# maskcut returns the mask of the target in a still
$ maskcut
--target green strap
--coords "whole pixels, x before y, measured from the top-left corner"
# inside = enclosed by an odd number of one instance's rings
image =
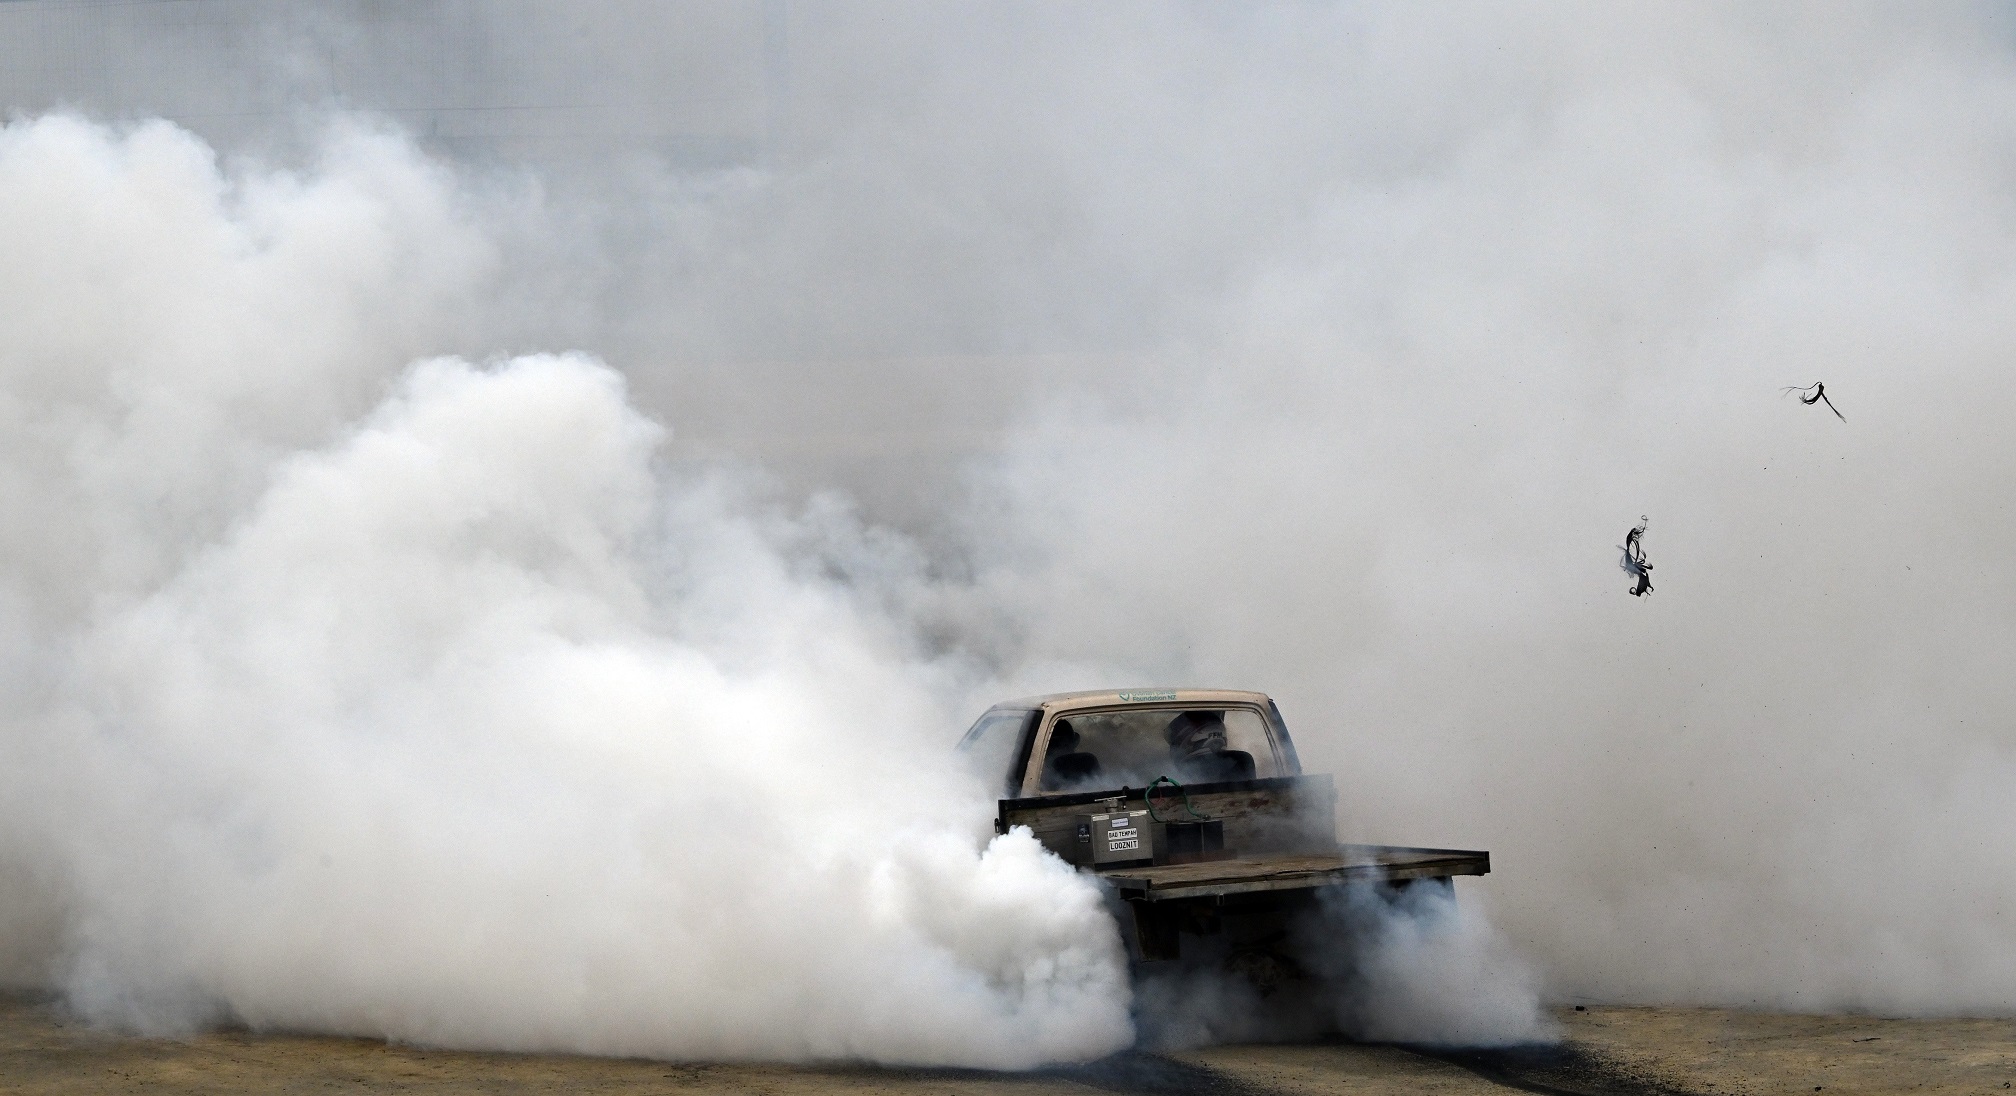
[[[1184,810],[1195,820],[1200,821],[1210,820],[1197,812],[1189,801],[1187,793],[1179,783],[1165,775],[1156,778],[1144,791],[1144,801],[1153,820],[1165,823],[1176,820],[1162,818],[1157,812],[1153,799],[1153,792],[1156,786],[1165,783],[1177,790],[1181,797]]]

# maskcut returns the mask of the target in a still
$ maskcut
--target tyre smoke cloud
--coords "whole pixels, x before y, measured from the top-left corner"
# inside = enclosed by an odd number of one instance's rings
[[[981,582],[1024,610],[1017,652],[1070,663],[1128,650],[1160,678],[1247,683],[1280,696],[1310,768],[1338,773],[1344,831],[1359,839],[1493,849],[1492,919],[1539,964],[1556,997],[1951,1014],[2016,1010],[2007,910],[2016,899],[2016,859],[1995,846],[2016,766],[2006,659],[2016,608],[2000,562],[2013,464],[1999,439],[2014,398],[2003,363],[2016,326],[2011,177],[2016,71],[1996,12],[1866,8],[1825,27],[1788,8],[1771,15],[1650,8],[1549,18],[1488,12],[1462,29],[1385,10],[1327,44],[1352,59],[1328,95],[1303,85],[1338,126],[1322,140],[1268,146],[1255,180],[1311,179],[1304,201],[1264,206],[1293,229],[1230,255],[1210,334],[1159,376],[1056,408],[1009,452],[980,544],[1015,544]],[[1613,562],[1617,533],[1645,512],[1660,528],[1660,598],[1635,600]],[[1878,418],[1786,417],[1778,387],[1820,375]],[[1324,112],[1283,94],[1283,113]]]
[[[57,986],[86,1017],[146,1032],[176,1032],[215,1023],[377,1035],[429,1044],[673,1057],[847,1059],[1018,1067],[1103,1054],[1132,1038],[1118,937],[1097,889],[1021,832],[985,841],[989,800],[945,756],[945,677],[873,603],[874,570],[895,581],[907,564],[833,503],[792,514],[764,508],[728,473],[672,479],[653,462],[664,430],[629,405],[621,376],[583,355],[407,361],[438,311],[462,311],[499,256],[457,214],[447,178],[393,138],[340,134],[310,177],[220,176],[202,144],[163,123],[122,134],[55,116],[0,130],[0,195],[18,318],[5,326],[8,689],[1,928],[18,979]]]
[[[1301,1041],[1340,1034],[1369,1042],[1468,1048],[1544,1045],[1559,1041],[1559,1027],[1545,1012],[1542,973],[1492,925],[1478,902],[1459,902],[1451,886],[1423,884],[1408,888],[1352,886],[1322,893],[1316,906],[1292,922],[1278,952],[1239,950],[1202,936],[1179,962],[1140,967],[1134,983],[1138,1043],[1153,1049],[1189,1048],[1208,1044]]]
[[[546,145],[519,160],[428,136],[315,135],[328,100],[410,120],[380,68],[245,135],[186,119],[229,149],[282,165],[223,176],[165,126],[109,136],[78,122],[16,123],[5,211],[52,242],[9,297],[8,653],[14,728],[177,727],[236,693],[254,697],[234,629],[317,468],[356,467],[373,418],[420,406],[424,393],[557,371],[593,388],[607,376],[583,359],[531,359],[488,372],[421,360],[580,346],[619,371],[643,416],[673,424],[658,472],[581,464],[568,502],[662,546],[569,574],[510,635],[673,646],[807,722],[917,742],[1013,693],[1100,682],[1195,682],[1273,693],[1285,708],[1307,766],[1335,773],[1351,839],[1493,849],[1495,874],[1465,888],[1560,997],[1918,1014],[2016,1011],[2007,446],[2016,329],[2016,59],[2000,8],[1969,6],[750,7],[740,24],[577,4],[578,43],[762,40],[748,55],[784,59],[728,116],[758,151],[697,167],[662,148],[587,162]],[[66,845],[99,821],[56,731],[13,735],[11,941],[120,939],[120,909],[79,904]],[[976,1005],[1037,1021],[1088,1008],[1115,1035],[1099,956],[1064,922],[1030,921],[1015,956],[919,915],[895,923],[958,942],[940,973],[982,970]],[[478,686],[434,679],[398,689],[364,670],[291,717],[231,700],[259,725],[419,726]],[[190,184],[132,187],[135,212],[18,151],[70,132],[83,160],[156,142]],[[604,67],[609,102],[739,101],[708,67]],[[820,605],[895,702],[852,705],[850,677],[788,621]],[[1659,597],[1631,599],[1613,545],[1640,514],[1659,523]],[[443,624],[403,598],[373,611],[416,635],[482,644],[492,591]],[[992,870],[1040,880],[1010,843],[955,859],[961,894]],[[1854,421],[1801,412],[1777,397],[1822,376]],[[569,703],[499,669],[515,717]],[[683,558],[677,535],[714,545],[702,579],[637,560]],[[109,116],[166,109],[88,89],[69,100]],[[65,968],[111,1008],[119,963]],[[643,475],[649,485],[595,510],[589,480]],[[336,6],[280,40],[315,45],[346,26]],[[110,224],[125,252],[95,254],[59,233]],[[309,654],[262,661],[261,674],[317,679]],[[588,550],[535,537],[521,569]],[[252,81],[284,98],[308,70],[282,66]],[[844,1045],[888,1060],[996,1060]],[[776,478],[712,471],[719,456],[759,462]]]

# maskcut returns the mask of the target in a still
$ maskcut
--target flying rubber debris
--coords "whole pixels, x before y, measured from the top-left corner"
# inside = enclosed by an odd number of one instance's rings
[[[1641,515],[1641,521],[1627,533],[1624,545],[1620,546],[1623,553],[1620,563],[1622,570],[1636,578],[1636,586],[1629,591],[1633,596],[1645,596],[1653,591],[1649,576],[1652,566],[1646,559],[1642,539],[1650,519]]]
[[[1795,392],[1801,393],[1800,402],[1809,406],[1817,402],[1825,402],[1829,409],[1840,419],[1845,423],[1845,418],[1832,403],[1825,393],[1823,382],[1816,382],[1812,385],[1803,387],[1793,386],[1784,388],[1780,391],[1787,394]]]

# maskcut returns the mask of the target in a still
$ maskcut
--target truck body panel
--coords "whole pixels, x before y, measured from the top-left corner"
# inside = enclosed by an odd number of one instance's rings
[[[1152,808],[1159,820],[1184,820],[1192,813],[1223,822],[1225,847],[1245,855],[1323,852],[1335,847],[1335,793],[1332,778],[1325,774],[1188,785],[1177,791],[1158,787],[1152,796],[1142,787],[1044,795],[999,801],[995,830],[1005,833],[1012,826],[1027,826],[1048,849],[1070,862],[1079,863],[1076,830],[1081,817],[1114,800],[1127,809]]]
[[[1438,879],[1464,875],[1482,875],[1489,872],[1489,852],[1366,845],[1340,845],[1333,854],[1282,854],[1207,862],[1115,868],[1099,873],[1127,899],[1158,901],[1287,890],[1300,890],[1357,883],[1398,883],[1427,878]]]

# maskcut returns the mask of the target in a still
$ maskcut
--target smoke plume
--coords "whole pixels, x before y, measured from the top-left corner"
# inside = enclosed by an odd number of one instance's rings
[[[1471,904],[1459,904],[1450,888],[1419,886],[1390,893],[1369,886],[1324,893],[1322,913],[1301,927],[1310,963],[1332,984],[1328,999],[1340,1031],[1371,1041],[1468,1046],[1499,1046],[1545,1042],[1557,1037],[1556,1027],[1541,1009],[1539,975]]]
[[[653,5],[648,19],[613,1],[535,18],[542,5],[434,4],[399,30],[359,8],[278,4],[246,46],[109,36],[149,81],[49,81],[8,101],[129,122],[22,116],[1,136],[0,314],[0,655],[6,669],[0,949],[19,978],[59,982],[98,1015],[154,1024],[213,1016],[493,1045],[1009,1063],[1094,1054],[1128,1039],[1125,991],[1095,894],[1011,837],[982,850],[986,800],[935,760],[961,723],[1001,696],[1126,681],[1258,687],[1279,697],[1308,768],[1336,774],[1348,839],[1493,850],[1494,875],[1463,885],[1554,996],[1942,1015],[2016,1010],[2016,853],[2010,852],[2012,540],[2009,347],[2016,339],[2016,57],[2000,6],[989,6]],[[1613,547],[1638,514],[1658,518],[1658,597],[1630,598]],[[1849,414],[1844,422],[1777,395],[1818,379]],[[205,104],[224,87],[271,106],[234,113]],[[385,43],[432,33],[425,67]],[[203,56],[199,79],[153,57]]]
[[[200,143],[162,125],[122,135],[55,117],[8,128],[0,145],[0,202],[31,278],[12,288],[30,320],[8,329],[11,679],[5,816],[8,849],[43,885],[9,888],[11,949],[90,1017],[151,1032],[218,1022],[374,1034],[429,1043],[673,1056],[832,1058],[1018,1066],[1103,1053],[1129,1039],[1125,974],[1099,892],[1021,832],[981,847],[990,800],[949,767],[939,672],[842,572],[901,565],[839,511],[784,514],[751,501],[733,476],[670,477],[653,460],[664,430],[631,407],[620,375],[581,355],[403,364],[402,337],[479,284],[493,254],[452,221],[444,179],[397,142],[355,137],[311,179],[218,176]]]

